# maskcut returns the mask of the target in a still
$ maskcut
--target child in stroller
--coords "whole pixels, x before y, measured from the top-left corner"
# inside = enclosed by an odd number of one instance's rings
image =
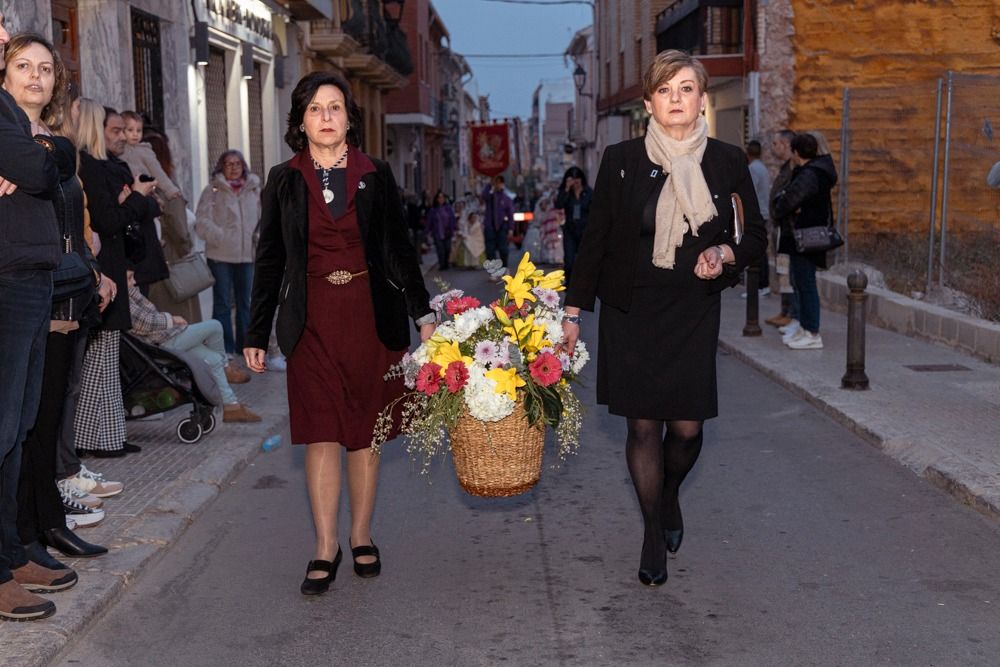
[[[144,343],[155,346],[181,357],[194,357],[202,361],[217,385],[223,407],[223,422],[259,422],[262,418],[239,402],[227,378],[226,372],[227,360],[223,345],[223,335],[221,323],[213,319],[189,325],[183,318],[160,311],[141,293],[133,278],[133,273],[129,270],[128,275],[130,311],[132,320],[131,333]],[[167,403],[168,390],[161,402]],[[197,370],[192,369],[197,383]],[[203,421],[207,423],[207,416]]]

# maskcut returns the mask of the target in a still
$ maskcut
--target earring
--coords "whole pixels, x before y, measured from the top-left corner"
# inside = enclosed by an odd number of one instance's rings
[[[300,132],[304,132],[304,124],[301,124],[299,128]]]
[[[350,130],[351,126],[350,124],[347,124],[345,129],[348,130]]]

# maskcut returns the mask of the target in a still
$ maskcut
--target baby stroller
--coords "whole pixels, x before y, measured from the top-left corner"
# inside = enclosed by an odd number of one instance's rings
[[[186,404],[191,404],[191,413],[176,425],[177,438],[185,443],[196,443],[206,434],[211,433],[216,425],[214,406],[222,404],[221,393],[207,366],[201,359],[183,352],[164,349],[144,342],[133,336],[123,332],[121,338],[119,367],[126,419],[136,419],[169,411]]]

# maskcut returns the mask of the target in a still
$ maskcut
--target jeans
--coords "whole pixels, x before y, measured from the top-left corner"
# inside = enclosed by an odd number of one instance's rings
[[[443,239],[434,238],[434,242],[438,258],[438,266],[439,270],[447,270],[449,267],[449,257],[451,252],[452,238],[449,236]]]
[[[582,239],[583,231],[581,230],[571,229],[570,225],[566,224],[563,228],[563,244],[564,256],[563,260],[566,283],[568,284],[570,279],[574,262]]]
[[[0,584],[12,579],[11,569],[25,564],[27,558],[20,544],[17,529],[17,489],[21,460],[21,446],[36,417],[41,390],[45,350],[51,306],[52,284],[51,271],[27,271],[0,273],[0,366],[3,370],[3,380],[0,384]]]
[[[224,337],[222,325],[214,319],[189,325],[180,333],[168,339],[161,344],[161,348],[190,352],[202,359],[208,366],[220,390],[224,404],[229,405],[239,402],[225,375],[225,367],[228,361],[224,348]]]
[[[815,334],[819,332],[820,324],[820,300],[816,280],[816,266],[811,260],[802,255],[792,254],[790,258],[790,268],[792,281],[795,291],[793,304],[795,305],[794,310],[803,329]]]
[[[508,262],[509,247],[508,238],[509,230],[505,227],[498,229],[494,229],[489,224],[483,225],[485,248],[485,253],[486,259],[494,259],[498,257],[502,260],[504,266],[507,266]]]
[[[213,318],[222,324],[224,338],[225,352],[229,354],[241,353],[244,346],[244,336],[249,324],[253,267],[253,263],[238,263],[220,262],[208,258],[208,265],[215,279],[213,290]],[[235,300],[236,311],[236,325],[234,333],[232,321],[232,312]]]

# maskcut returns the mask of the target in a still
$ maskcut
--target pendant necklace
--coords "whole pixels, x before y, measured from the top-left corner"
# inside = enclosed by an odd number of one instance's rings
[[[327,204],[331,203],[335,197],[333,192],[329,186],[329,177],[332,170],[338,167],[347,157],[349,148],[345,147],[344,153],[336,161],[330,168],[323,168],[313,157],[314,166],[317,170],[321,170],[322,174],[321,178],[323,188],[322,193],[324,200]]]

